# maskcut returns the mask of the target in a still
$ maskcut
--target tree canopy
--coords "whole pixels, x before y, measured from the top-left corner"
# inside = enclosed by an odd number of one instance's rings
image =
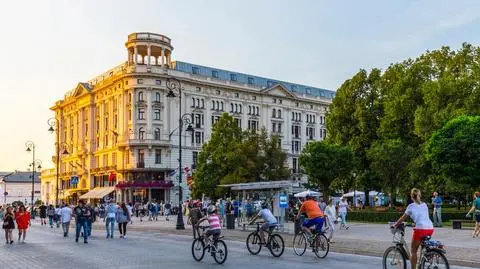
[[[235,121],[233,117],[224,112],[213,128],[210,140],[204,144],[202,150],[199,154],[197,168],[193,176],[194,183],[193,188],[193,197],[200,197],[204,194],[212,198],[216,198],[221,196],[225,193],[226,189],[218,186],[225,184],[243,183],[259,181],[265,181],[284,180],[290,178],[290,171],[286,165],[287,154],[281,149],[280,140],[278,136],[273,136],[269,137],[267,131],[263,129],[259,131],[242,131]]]

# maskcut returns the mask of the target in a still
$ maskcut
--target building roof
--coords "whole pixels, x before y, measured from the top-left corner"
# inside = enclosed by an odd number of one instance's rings
[[[8,183],[31,183],[31,178],[32,172],[28,171],[18,171],[13,174],[9,176],[5,179],[3,176],[10,174],[12,172],[1,172],[0,170],[0,179],[4,180]],[[35,183],[40,183],[40,179],[39,178],[40,174],[39,172],[35,172]]]
[[[173,69],[182,72],[203,76],[209,77],[220,80],[229,81],[233,81],[260,87],[263,89],[270,88],[279,83],[289,90],[297,94],[301,95],[303,94],[315,97],[321,97],[327,99],[333,99],[335,96],[335,91],[288,82],[267,78],[231,71],[215,68],[179,61],[175,61]]]

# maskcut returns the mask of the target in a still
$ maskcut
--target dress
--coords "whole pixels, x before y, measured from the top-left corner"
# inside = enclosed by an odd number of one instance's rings
[[[14,229],[15,227],[13,214],[11,213],[6,213],[3,219],[3,223],[2,228],[5,229]]]
[[[29,212],[25,212],[21,213],[17,212],[16,214],[15,212],[15,219],[17,224],[17,228],[20,229],[26,229],[28,228],[28,224],[30,220],[30,214]]]

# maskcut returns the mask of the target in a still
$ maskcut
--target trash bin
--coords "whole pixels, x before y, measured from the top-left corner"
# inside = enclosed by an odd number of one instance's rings
[[[228,214],[226,215],[227,229],[235,229],[235,218],[234,214]]]

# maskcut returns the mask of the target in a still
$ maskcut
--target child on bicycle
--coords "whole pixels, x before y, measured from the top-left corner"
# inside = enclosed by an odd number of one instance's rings
[[[262,203],[261,208],[262,208],[255,217],[251,220],[249,224],[253,224],[256,219],[260,217],[266,222],[262,225],[262,226],[259,232],[261,240],[261,244],[265,244],[265,241],[264,232],[269,230],[273,228],[278,225],[277,220],[269,209],[267,203],[263,202],[265,203]]]
[[[197,222],[197,227],[201,223],[207,219],[210,227],[208,229],[205,234],[206,238],[208,238],[213,235],[213,241],[217,240],[220,236],[221,232],[221,224],[219,216],[217,214],[217,210],[215,206],[214,205],[210,205],[207,209],[208,215],[203,217]]]

